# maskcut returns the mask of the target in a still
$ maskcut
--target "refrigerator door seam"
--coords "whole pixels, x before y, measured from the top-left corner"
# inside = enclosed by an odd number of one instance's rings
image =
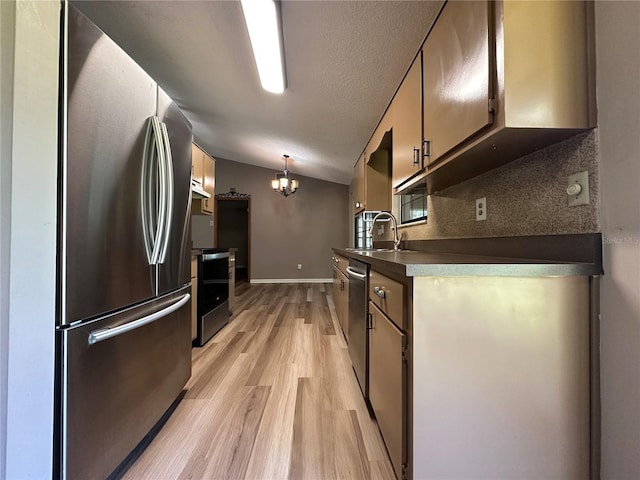
[[[169,306],[152,314],[146,316],[134,321],[115,327],[96,330],[91,332],[88,336],[88,344],[91,345],[128,332],[163,318],[184,306],[190,299],[191,295],[188,293],[181,297],[181,299]]]

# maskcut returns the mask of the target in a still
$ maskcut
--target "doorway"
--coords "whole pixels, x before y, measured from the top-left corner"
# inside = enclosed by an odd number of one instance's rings
[[[236,258],[235,275],[236,283],[250,281],[250,220],[251,200],[248,195],[236,194],[232,197],[216,196],[214,207],[215,233],[215,247],[236,249]]]

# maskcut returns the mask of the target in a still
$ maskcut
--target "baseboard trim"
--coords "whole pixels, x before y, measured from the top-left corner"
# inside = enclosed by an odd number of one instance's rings
[[[293,283],[332,283],[334,279],[330,278],[323,278],[301,279],[251,279],[250,282],[252,284],[270,284]]]

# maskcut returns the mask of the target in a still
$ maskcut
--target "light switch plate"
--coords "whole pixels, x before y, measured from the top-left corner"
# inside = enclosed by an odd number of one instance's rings
[[[482,198],[476,200],[476,221],[480,221],[488,219],[487,218],[487,212],[486,197],[482,197]]]
[[[585,205],[589,204],[589,180],[588,171],[584,171],[570,176],[568,177],[568,181],[567,188],[571,187],[571,186],[576,184],[580,185],[580,192],[576,195],[572,195],[567,193],[569,198],[568,205],[571,206]]]

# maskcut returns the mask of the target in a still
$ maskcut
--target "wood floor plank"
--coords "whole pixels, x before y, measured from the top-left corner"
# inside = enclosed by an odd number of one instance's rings
[[[201,413],[206,408],[207,400],[187,400],[183,399],[179,406],[141,456],[124,475],[122,479],[152,480],[162,478],[177,478],[199,442],[193,440],[199,437],[198,431],[193,431],[202,425],[199,421]],[[177,451],[181,451],[181,455],[176,455]],[[188,430],[183,427],[189,425]],[[177,432],[181,432],[178,436]]]
[[[323,433],[323,423],[324,411],[320,403],[321,393],[320,378],[301,377],[298,382],[293,430],[293,439],[289,478],[302,480],[313,479],[322,479],[329,478],[324,469],[324,454],[328,452],[323,448],[318,447],[326,445]]]
[[[243,397],[230,406],[224,422],[213,439],[209,453],[210,460],[201,478],[239,480],[243,479],[250,459],[257,433],[271,387],[266,386],[246,387]]]
[[[243,419],[243,400],[250,389],[239,383],[237,379],[246,379],[249,371],[253,364],[253,359],[248,355],[240,355],[231,368],[230,374],[221,379],[214,393],[202,407],[200,415],[197,419],[198,425],[195,431],[190,437],[194,445],[180,473],[177,478],[186,478],[203,479],[210,464],[219,462],[221,453],[212,449],[212,445],[216,441],[216,437],[230,428],[228,424],[230,418]]]
[[[334,470],[340,477],[356,480],[367,480],[371,477],[369,463],[367,458],[361,431],[356,412],[351,410],[336,411],[331,417],[333,424],[332,433],[334,438],[333,442],[334,455],[326,455],[325,457],[331,459],[334,463]]]
[[[231,340],[224,348],[220,350],[214,361],[210,362],[199,375],[193,375],[187,384],[187,392],[184,398],[209,398],[214,395],[220,382],[229,372],[232,366],[237,360],[252,335],[246,332],[236,332]]]
[[[249,464],[244,478],[248,480],[279,479],[286,479],[288,475],[291,456],[294,419],[298,382],[298,375],[295,365],[290,363],[280,369],[271,389],[262,420],[257,434]]]
[[[370,417],[353,372],[346,344],[335,313],[331,284],[245,285],[237,290],[239,295],[229,324],[203,347],[193,349],[192,378],[188,381],[186,395],[162,429],[125,475],[126,479],[166,479],[185,478],[213,480],[247,479],[251,480],[348,479],[394,480],[395,476],[375,420]]]

